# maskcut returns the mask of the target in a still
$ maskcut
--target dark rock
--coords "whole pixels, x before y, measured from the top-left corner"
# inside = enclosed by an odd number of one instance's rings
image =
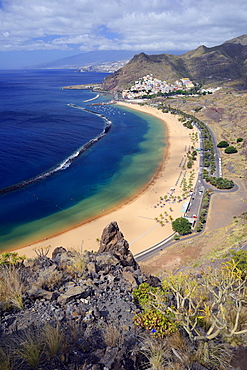
[[[161,285],[161,282],[159,278],[151,275],[150,274],[147,278],[147,282],[150,286],[155,287],[157,287]]]
[[[191,367],[191,370],[208,370],[208,368],[203,366],[204,365],[202,365],[198,363],[193,363]]]
[[[107,225],[103,231],[102,236],[100,242],[100,246],[98,254],[101,254],[106,252],[110,253],[119,260],[122,266],[131,266],[135,269],[137,269],[138,265],[133,256],[133,255],[129,249],[129,243],[125,240],[123,235],[120,231],[118,227],[117,222],[112,222]]]
[[[63,305],[67,303],[73,299],[78,298],[87,298],[90,294],[91,289],[87,286],[70,286],[67,291],[63,294],[58,297],[57,302]]]
[[[47,300],[51,300],[54,293],[51,292],[40,288],[33,287],[26,292],[29,297],[30,298],[34,300],[43,298]]]
[[[61,246],[62,247],[59,247],[55,248],[55,249],[52,253],[52,260],[56,262],[58,262],[59,261],[61,256],[63,253],[67,253],[67,250]]]
[[[42,269],[50,267],[54,262],[49,258],[45,256],[41,256],[36,259],[35,259],[33,263],[33,267],[36,268]]]
[[[97,272],[104,271],[109,274],[110,266],[114,266],[118,264],[119,262],[119,261],[116,257],[109,253],[101,253],[96,256],[96,266]]]

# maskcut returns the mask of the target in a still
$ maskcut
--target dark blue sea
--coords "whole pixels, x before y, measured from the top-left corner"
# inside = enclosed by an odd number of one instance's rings
[[[82,73],[72,70],[17,70],[13,71],[0,71],[0,218],[0,249],[5,249],[30,243],[71,227],[96,216],[134,194],[141,187],[150,180],[157,169],[163,157],[165,140],[163,123],[153,117],[115,105],[93,105],[97,103],[108,102],[113,96],[102,94],[93,100],[98,93],[87,90],[64,90],[62,86],[102,82],[106,74],[98,73]]]

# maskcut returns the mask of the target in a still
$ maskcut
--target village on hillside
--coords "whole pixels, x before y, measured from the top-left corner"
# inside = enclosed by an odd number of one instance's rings
[[[147,95],[151,95],[160,93],[163,94],[168,94],[174,92],[179,92],[183,91],[188,92],[192,89],[199,86],[198,84],[194,84],[189,78],[182,78],[172,83],[167,82],[154,77],[150,74],[140,78],[127,90],[122,90],[122,99],[132,99],[141,98]],[[211,93],[215,92],[218,88],[210,89],[200,89],[200,93]]]

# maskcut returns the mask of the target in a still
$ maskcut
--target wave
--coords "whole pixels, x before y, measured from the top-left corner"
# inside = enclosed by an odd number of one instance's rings
[[[68,104],[70,107],[82,110],[96,115],[102,118],[105,122],[105,126],[102,132],[98,135],[79,148],[67,158],[57,165],[49,170],[29,179],[23,181],[13,185],[0,189],[0,195],[15,191],[37,182],[41,181],[59,171],[67,169],[76,158],[87,150],[95,144],[105,136],[111,129],[112,123],[107,117],[101,114],[79,106],[72,104]]]

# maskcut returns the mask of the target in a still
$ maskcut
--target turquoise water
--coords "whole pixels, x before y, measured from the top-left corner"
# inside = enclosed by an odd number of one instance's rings
[[[36,92],[31,97],[31,90],[26,101],[24,95],[12,105],[8,102],[2,109],[1,129],[5,136],[4,153],[0,167],[1,181],[1,189],[31,178],[47,171],[62,162],[80,147],[101,133],[105,125],[102,115],[111,121],[111,129],[103,138],[78,157],[67,167],[33,184],[0,196],[0,248],[4,249],[19,245],[30,244],[38,239],[45,238],[98,216],[132,196],[142,187],[149,182],[158,168],[163,158],[165,142],[165,126],[161,121],[152,116],[119,106],[105,105],[94,106],[89,104],[110,100],[106,95],[87,104],[82,101],[95,97],[95,93],[85,90],[66,91],[59,88],[65,85],[83,83],[78,79],[85,79],[87,74],[67,72],[42,73],[32,76]],[[22,84],[18,87],[32,90],[30,83],[26,86],[23,75],[18,77]],[[76,104],[97,114],[71,108],[67,104]],[[40,81],[42,76],[41,88],[35,79]],[[47,89],[46,83],[49,78],[50,84]],[[32,99],[37,101],[33,104]]]

